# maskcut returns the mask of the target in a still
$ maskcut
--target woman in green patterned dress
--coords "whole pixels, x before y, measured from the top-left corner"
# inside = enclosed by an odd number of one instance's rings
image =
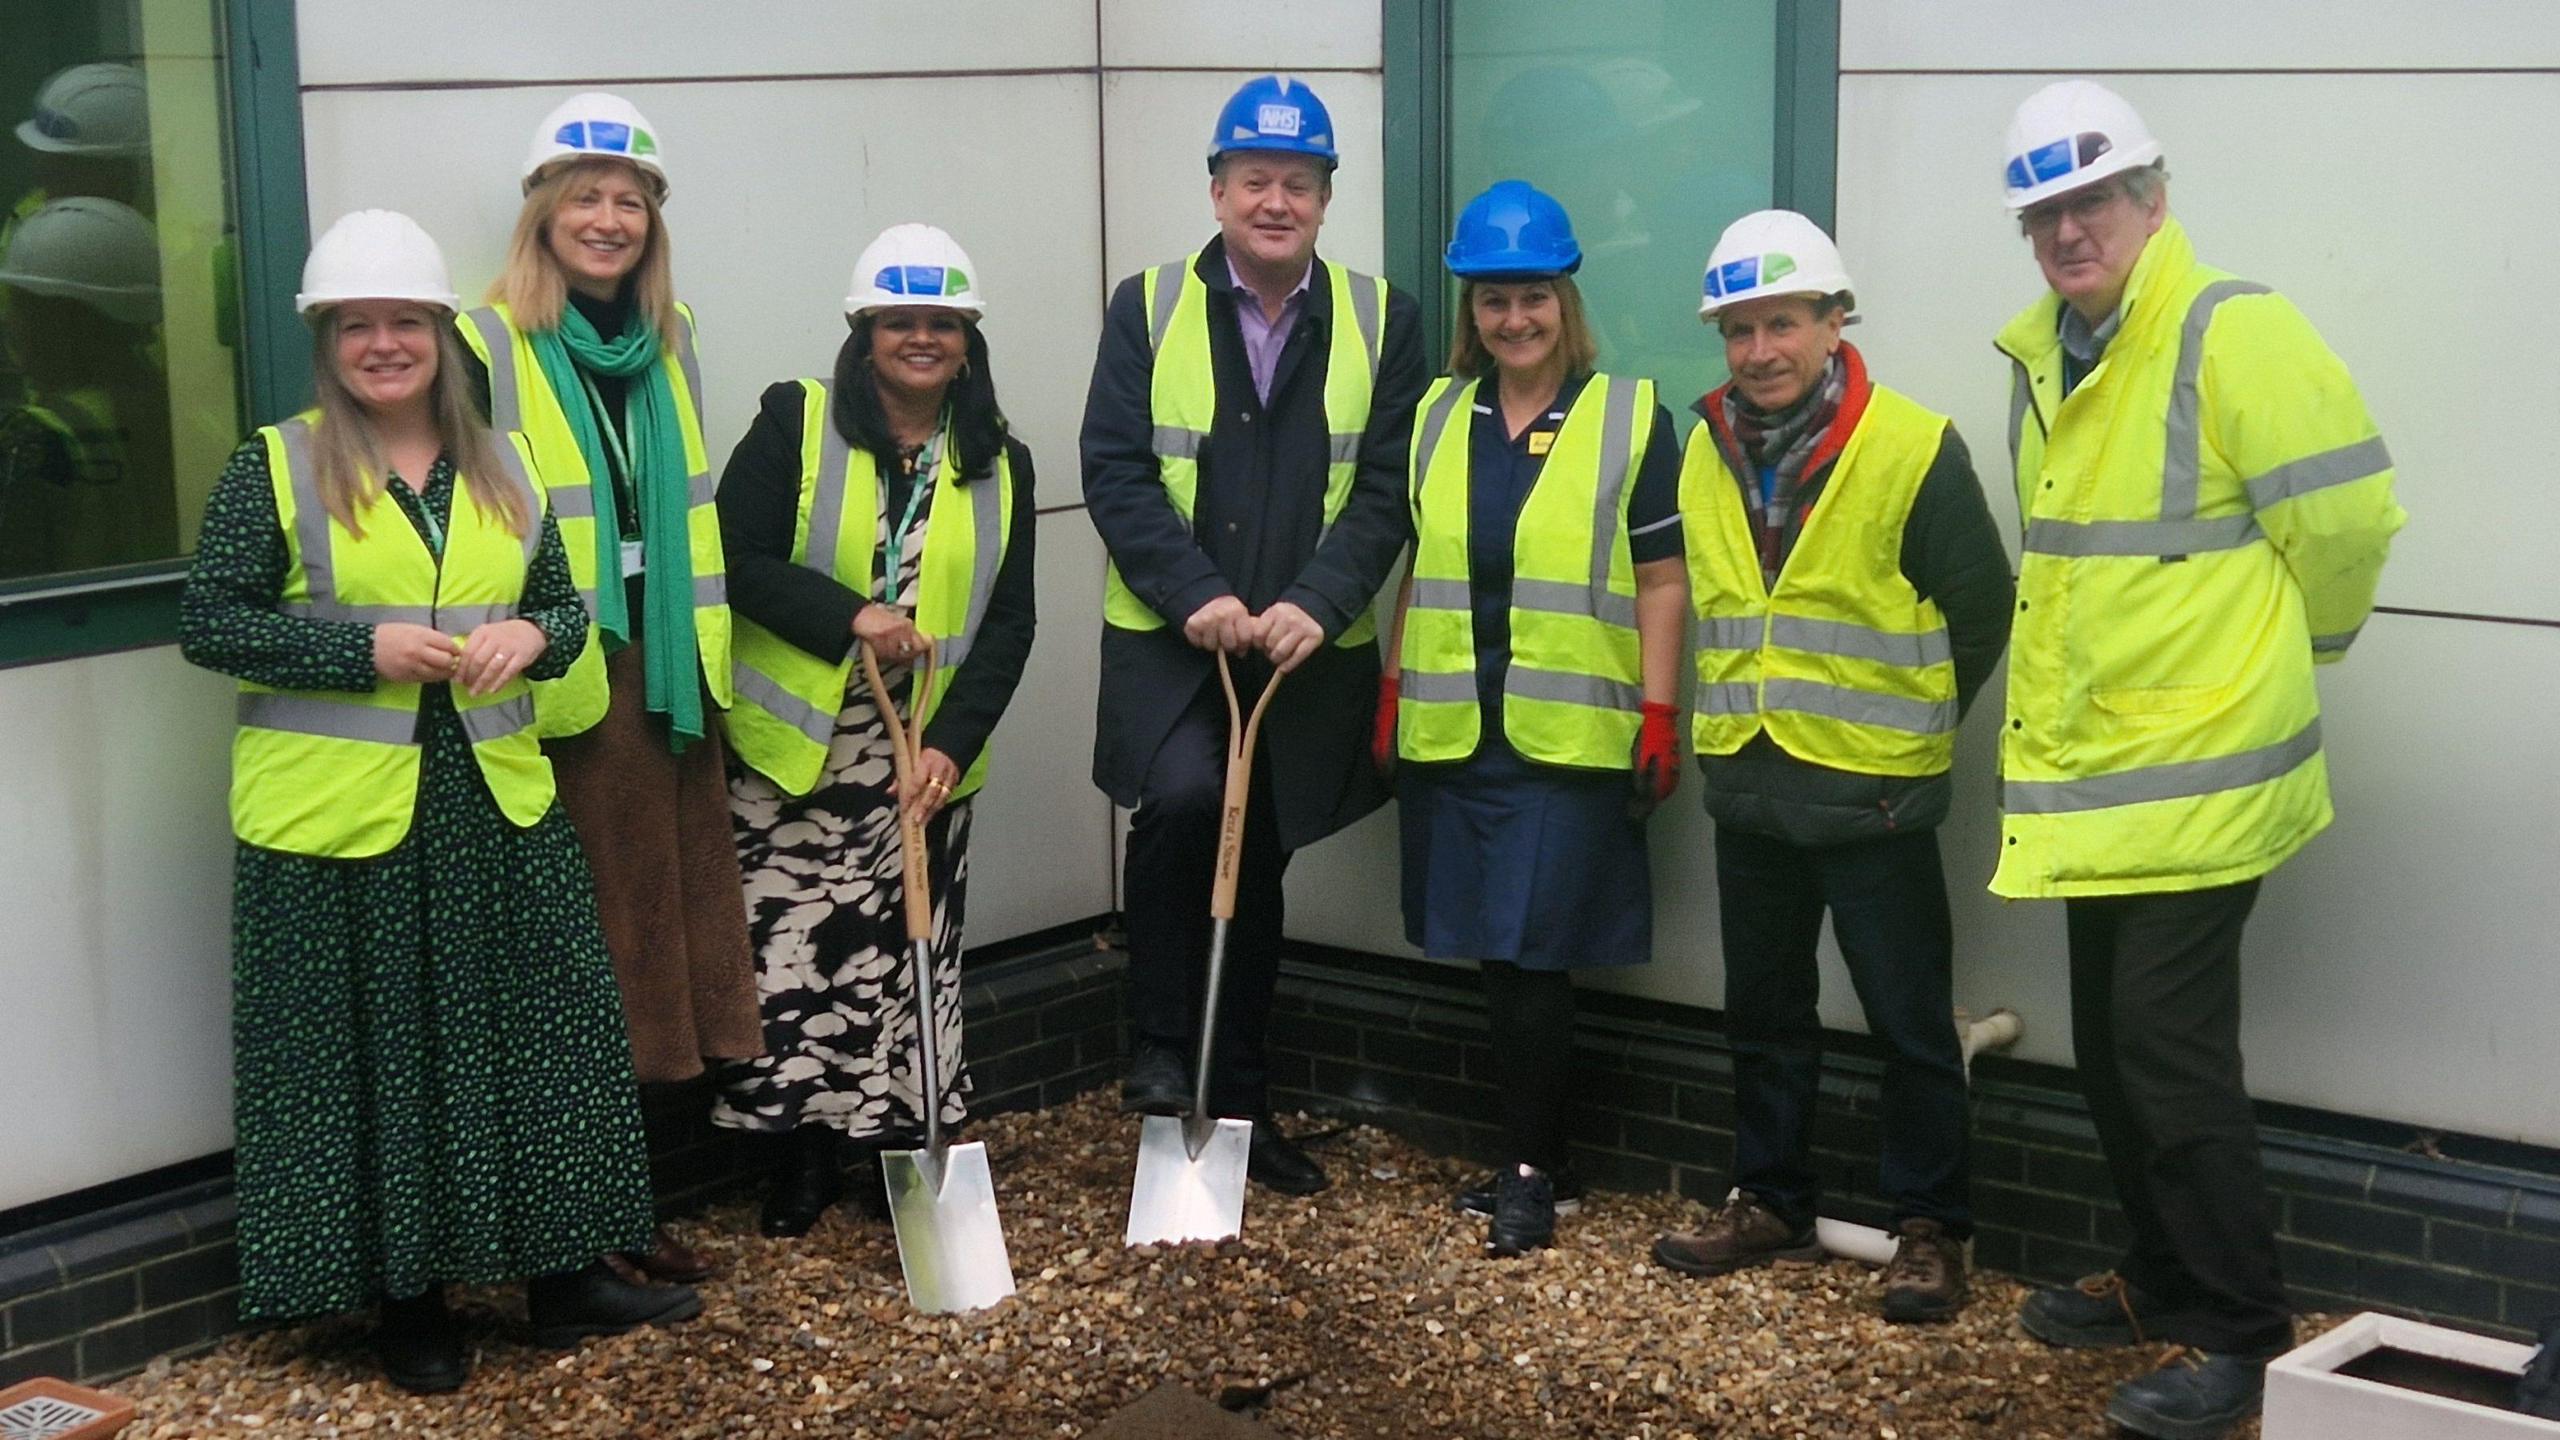
[[[243,443],[211,494],[181,610],[184,654],[242,682],[233,758],[236,1179],[243,1318],[290,1318],[380,1304],[376,1347],[389,1378],[412,1391],[451,1390],[465,1380],[464,1354],[441,1287],[526,1277],[534,1340],[550,1346],[699,1313],[690,1289],[625,1284],[598,1257],[646,1241],[654,1210],[627,1042],[586,867],[529,726],[528,680],[562,672],[584,641],[585,616],[522,443],[474,420],[449,321],[456,301],[435,243],[407,217],[371,210],[344,217],[311,251],[299,305],[314,327],[318,406]]]

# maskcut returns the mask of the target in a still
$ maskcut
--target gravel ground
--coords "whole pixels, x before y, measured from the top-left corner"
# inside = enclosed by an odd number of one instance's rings
[[[2010,1321],[2024,1288],[2005,1277],[1979,1276],[1966,1314],[1933,1329],[1885,1325],[1868,1271],[1844,1261],[1694,1282],[1652,1267],[1645,1249],[1657,1231],[1691,1224],[1699,1208],[1673,1197],[1602,1195],[1560,1227],[1559,1248],[1513,1263],[1481,1258],[1481,1223],[1446,1205],[1468,1168],[1362,1126],[1316,1145],[1337,1183],[1325,1196],[1296,1201],[1253,1190],[1242,1242],[1158,1251],[1120,1246],[1137,1130],[1098,1095],[1041,1114],[1002,1116],[973,1132],[989,1144],[1019,1294],[969,1317],[920,1317],[906,1307],[890,1227],[838,1210],[801,1242],[760,1239],[748,1205],[712,1210],[686,1232],[730,1266],[706,1288],[703,1318],[555,1354],[525,1344],[519,1294],[500,1288],[463,1296],[477,1370],[459,1396],[409,1398],[376,1378],[358,1318],[234,1338],[204,1356],[153,1368],[117,1387],[141,1408],[128,1437],[403,1435],[465,1437],[1014,1437],[1083,1435],[1158,1385],[1177,1385],[1257,1416],[1275,1436],[1489,1440],[1529,1437],[2079,1440],[2109,1433],[2099,1417],[2109,1386],[2155,1361],[2159,1351],[2058,1352],[2026,1338]],[[1325,1121],[1294,1117],[1293,1134],[1323,1130]]]

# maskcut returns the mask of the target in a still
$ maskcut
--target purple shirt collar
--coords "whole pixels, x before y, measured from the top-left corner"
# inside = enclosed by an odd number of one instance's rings
[[[1295,322],[1304,309],[1314,267],[1312,259],[1286,301],[1277,321],[1266,318],[1259,296],[1242,280],[1230,256],[1226,261],[1229,278],[1236,293],[1235,309],[1258,400],[1267,407],[1278,357]]]

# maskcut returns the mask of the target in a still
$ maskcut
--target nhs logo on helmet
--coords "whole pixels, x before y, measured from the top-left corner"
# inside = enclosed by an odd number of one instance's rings
[[[1303,120],[1303,112],[1299,107],[1283,104],[1266,103],[1258,106],[1257,127],[1261,135],[1295,137],[1300,136]]]

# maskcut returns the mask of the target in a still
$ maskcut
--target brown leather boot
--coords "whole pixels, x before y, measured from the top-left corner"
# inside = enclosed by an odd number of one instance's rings
[[[1952,1237],[1937,1220],[1914,1217],[1897,1225],[1897,1250],[1882,1271],[1884,1316],[1897,1323],[1944,1321],[1953,1317],[1962,1309],[1967,1293],[1967,1268],[1964,1242]]]
[[[696,1284],[719,1272],[719,1262],[676,1239],[669,1230],[662,1226],[654,1231],[649,1248],[625,1253],[623,1257],[633,1267],[655,1281],[676,1284]]]
[[[1728,1200],[1699,1231],[1662,1236],[1652,1247],[1653,1258],[1663,1266],[1689,1275],[1716,1276],[1781,1260],[1818,1262],[1824,1254],[1810,1225],[1795,1230],[1757,1198],[1745,1192]]]

